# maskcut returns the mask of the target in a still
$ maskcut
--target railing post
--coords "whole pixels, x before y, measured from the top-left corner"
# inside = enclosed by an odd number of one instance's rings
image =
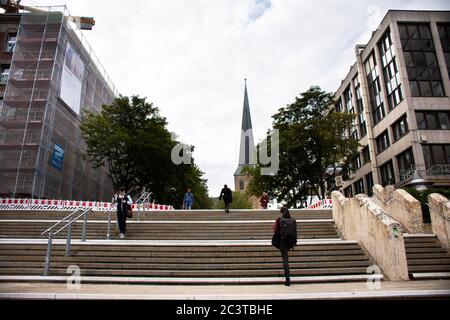
[[[87,217],[88,219],[87,214],[88,214],[90,210],[86,212],[85,212],[83,220],[82,238],[82,242],[85,242],[86,240],[87,223]]]
[[[111,210],[109,210],[108,213],[108,219],[107,234],[107,240],[110,240],[110,236],[111,224]]]
[[[71,244],[72,228],[72,224],[69,224],[68,229],[66,244],[65,252],[65,256],[67,256],[67,257],[71,255]]]
[[[50,231],[49,233],[47,250],[45,258],[44,276],[49,276],[50,267],[51,257],[51,249],[52,245],[53,231]]]

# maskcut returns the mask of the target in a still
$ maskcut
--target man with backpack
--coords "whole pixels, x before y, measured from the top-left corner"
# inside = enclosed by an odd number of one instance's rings
[[[125,193],[125,188],[121,187],[120,190],[119,194],[113,198],[113,204],[117,202],[117,219],[120,231],[119,235],[120,239],[124,239],[125,237],[126,225],[126,221],[129,209],[133,203],[131,197]]]
[[[272,240],[272,244],[278,249],[280,250],[282,258],[285,277],[285,285],[290,287],[290,274],[288,256],[288,250],[293,249],[297,242],[297,227],[296,220],[290,216],[288,209],[284,206],[280,209],[281,216],[277,218],[274,227],[274,232]]]

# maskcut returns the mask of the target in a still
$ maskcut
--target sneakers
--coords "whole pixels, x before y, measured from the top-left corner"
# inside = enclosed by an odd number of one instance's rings
[[[125,238],[125,234],[121,233],[120,233],[119,237],[121,238],[119,239],[124,239]]]

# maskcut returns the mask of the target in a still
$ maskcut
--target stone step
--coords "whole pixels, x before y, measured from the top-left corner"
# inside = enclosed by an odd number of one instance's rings
[[[123,257],[109,256],[107,260],[109,262],[116,262],[120,263],[125,262],[154,263],[197,263],[202,264],[206,262],[209,263],[230,263],[231,260],[234,263],[241,263],[248,262],[248,257],[233,257],[232,260],[228,257],[215,257],[213,258],[203,257],[200,261],[198,257],[153,257],[131,256]],[[368,260],[367,256],[363,254],[351,255],[315,256],[289,256],[289,262],[320,262],[343,261],[363,261]],[[35,261],[42,262],[43,260],[42,256],[30,255],[26,256],[20,255],[1,255],[3,261],[18,261],[22,262]],[[278,263],[280,259],[279,255],[275,256],[267,257],[252,257],[252,263]],[[105,257],[99,256],[83,256],[77,255],[76,258],[78,262],[86,262],[101,261]],[[56,256],[52,256],[52,261],[59,262],[65,262],[72,261],[74,257]]]
[[[263,277],[272,277],[277,276],[282,277],[284,273],[281,262],[278,268],[262,270],[206,270],[208,269],[183,271],[184,270],[128,270],[106,269],[82,269],[82,275],[87,276],[118,276],[133,277],[137,276],[142,277]],[[345,267],[341,268],[300,269],[291,268],[291,276],[331,275],[367,274],[367,267]],[[43,272],[43,268],[23,268],[18,267],[10,268],[2,268],[0,270],[0,275],[41,275]],[[51,269],[51,275],[66,275],[67,268]]]
[[[109,269],[120,270],[172,270],[176,271],[183,270],[249,270],[272,269],[280,268],[281,263],[281,256],[278,262],[272,263],[256,263],[252,261],[237,263],[233,260],[230,260],[229,263],[212,263],[205,260],[203,264],[199,263],[187,263],[189,262],[171,264],[167,263],[154,263],[134,262],[120,263],[107,261],[97,262],[80,262],[75,255],[70,261],[62,262],[52,261],[51,268],[65,268],[72,262],[82,269],[100,269],[105,270]],[[371,264],[367,261],[347,261],[341,262],[337,261],[325,262],[290,262],[289,263],[291,269],[310,269],[356,267],[367,267]],[[0,268],[19,268],[24,264],[19,261],[0,261]],[[44,268],[44,261],[39,262],[27,261],[27,268]]]

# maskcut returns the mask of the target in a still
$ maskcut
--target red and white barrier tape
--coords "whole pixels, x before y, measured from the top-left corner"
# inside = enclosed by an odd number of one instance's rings
[[[331,199],[323,199],[325,200],[321,200],[307,207],[309,208],[306,209],[332,209],[333,204],[333,200]]]
[[[37,199],[25,199],[3,198],[0,201],[0,210],[62,210],[73,211],[79,208],[90,208],[96,211],[106,211],[116,206],[108,202],[81,201],[67,200],[59,200]],[[169,210],[173,210],[173,206],[162,205],[149,203],[151,204],[132,204],[133,210],[138,210],[140,205],[140,210],[160,210],[164,211]]]

